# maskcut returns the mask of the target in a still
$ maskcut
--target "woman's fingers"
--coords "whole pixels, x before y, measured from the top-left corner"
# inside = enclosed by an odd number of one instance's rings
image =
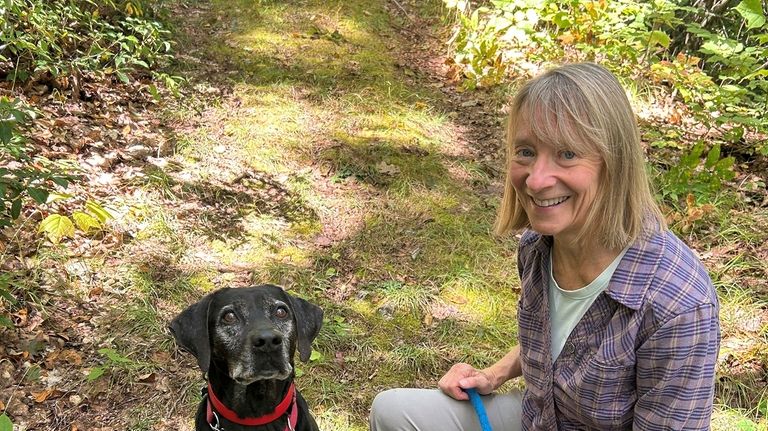
[[[492,384],[488,376],[483,372],[476,369],[474,374],[468,377],[464,378],[459,381],[459,386],[464,389],[473,388],[477,389],[478,393],[485,395],[486,394],[491,393],[494,389]]]
[[[463,390],[463,388],[475,386],[464,386],[460,383],[463,383],[480,372],[468,364],[462,363],[453,365],[450,370],[442,377],[438,383],[438,387],[445,393],[455,399],[460,400],[468,400],[468,396]]]

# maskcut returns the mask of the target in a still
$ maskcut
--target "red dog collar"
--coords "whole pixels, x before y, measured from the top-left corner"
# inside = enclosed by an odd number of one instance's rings
[[[213,430],[220,430],[216,413],[230,422],[245,426],[256,426],[268,424],[280,418],[290,409],[289,420],[286,430],[294,430],[297,423],[298,415],[298,410],[296,407],[296,393],[294,383],[291,383],[284,398],[272,412],[262,416],[242,418],[235,412],[223,404],[214,393],[210,384],[208,385],[207,390],[208,399],[207,406],[207,421]]]

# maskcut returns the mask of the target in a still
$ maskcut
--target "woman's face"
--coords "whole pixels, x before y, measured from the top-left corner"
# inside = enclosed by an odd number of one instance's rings
[[[586,217],[596,198],[602,167],[602,162],[599,156],[577,154],[570,150],[557,148],[551,143],[539,141],[531,132],[527,113],[523,111],[518,115],[513,137],[510,169],[509,173],[519,201],[522,205],[529,219],[532,229],[541,234],[550,235],[558,239],[569,241],[574,239],[586,222]]]

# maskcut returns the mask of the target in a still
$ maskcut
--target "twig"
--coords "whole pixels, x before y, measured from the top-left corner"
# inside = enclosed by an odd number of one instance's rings
[[[403,7],[397,0],[392,0],[392,1],[403,13],[409,21],[414,22],[414,20],[410,17],[408,13]]]
[[[22,382],[32,367],[28,367],[25,371],[23,375],[19,381],[17,383],[11,393],[6,403],[5,408],[3,411],[4,414],[7,413],[8,408],[9,408],[12,401],[16,392],[19,389]]]

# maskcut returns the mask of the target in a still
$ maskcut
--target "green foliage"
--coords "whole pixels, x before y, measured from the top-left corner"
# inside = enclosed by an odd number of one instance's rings
[[[468,89],[474,89],[478,87],[487,87],[500,83],[505,75],[506,67],[498,39],[499,33],[505,29],[497,27],[496,23],[489,21],[481,23],[479,13],[484,9],[478,9],[468,16],[462,14],[458,16],[461,24],[455,32],[450,43],[454,44],[456,53],[453,60],[458,64],[464,66],[463,73],[464,77],[463,86]]]
[[[9,417],[8,418],[7,414],[3,413],[0,417],[0,431],[13,431],[13,424]]]
[[[12,276],[10,272],[0,273],[0,302],[4,302],[2,300],[12,305],[16,303],[16,298],[13,296],[11,288],[12,284]],[[13,326],[13,322],[7,317],[3,315],[0,315],[0,326],[11,327]]]
[[[71,217],[56,213],[48,215],[40,224],[38,231],[45,234],[48,239],[54,244],[59,243],[64,237],[73,238],[76,230],[78,229],[86,234],[90,234],[102,231],[105,227],[108,220],[113,219],[113,217],[105,208],[95,201],[89,200],[85,203],[83,210],[73,212]]]
[[[677,163],[661,174],[659,181],[659,187],[663,200],[675,207],[679,207],[681,203],[689,194],[693,195],[696,204],[713,203],[722,189],[725,182],[731,180],[736,176],[733,167],[735,161],[733,157],[727,157],[721,158],[721,148],[719,144],[712,147],[703,159],[705,147],[704,142],[699,142],[692,147],[689,153],[682,155]]]
[[[719,128],[726,124],[735,125],[742,130],[768,131],[768,71],[768,25],[761,0],[744,0],[733,7],[726,8],[714,20],[712,11],[690,6],[684,1],[660,1],[610,0],[583,2],[570,0],[491,0],[492,7],[482,7],[470,12],[468,1],[444,0],[447,6],[457,11],[457,28],[452,39],[456,63],[463,65],[466,89],[499,83],[508,71],[516,72],[528,61],[598,60],[623,76],[643,75],[648,82],[668,88],[670,93],[679,95],[697,118],[706,125]],[[767,143],[757,148],[758,152],[768,152]],[[513,53],[521,58],[510,58]]]
[[[310,364],[317,364],[323,362],[325,359],[324,355],[318,351],[313,349],[310,356],[309,360]],[[295,374],[297,378],[298,378],[304,375],[304,370],[302,366],[297,365],[295,368]]]
[[[159,22],[149,17],[148,0],[113,1],[71,0],[6,0],[0,8],[0,75],[15,81],[25,81],[30,78],[69,76],[80,76],[84,71],[100,75],[113,75],[123,82],[127,82],[129,73],[136,71],[149,72],[150,68],[167,63],[171,60],[171,43],[168,39],[170,32]]]
[[[97,351],[104,357],[103,365],[92,368],[86,378],[89,381],[95,381],[104,375],[107,371],[114,370],[125,370],[129,371],[144,368],[147,364],[140,363],[122,355],[113,349],[109,348],[102,348]]]
[[[47,201],[51,188],[55,185],[66,187],[75,177],[71,175],[59,172],[55,165],[42,158],[33,159],[29,154],[30,150],[23,136],[20,132],[19,127],[25,124],[34,116],[34,112],[17,100],[12,100],[2,97],[0,101],[0,227],[10,226],[11,222],[20,216],[25,199],[30,198],[37,204],[43,204]]]
[[[0,98],[0,227],[8,226],[19,217],[26,200],[30,199],[38,205],[48,204],[71,197],[66,195],[50,192],[56,185],[65,188],[78,176],[67,173],[57,165],[40,158],[32,158],[30,154],[31,150],[28,146],[18,127],[29,122],[36,113],[17,100],[10,100],[6,98]],[[71,217],[59,214],[51,214],[42,221],[39,228],[52,242],[57,243],[64,237],[73,237],[76,227],[86,233],[103,230],[107,220],[113,218],[109,212],[96,202],[87,200],[82,211],[74,211]]]
[[[373,286],[382,296],[385,301],[399,309],[403,309],[415,312],[423,312],[434,297],[434,293],[427,287],[411,284],[406,284],[396,281],[384,281]]]

